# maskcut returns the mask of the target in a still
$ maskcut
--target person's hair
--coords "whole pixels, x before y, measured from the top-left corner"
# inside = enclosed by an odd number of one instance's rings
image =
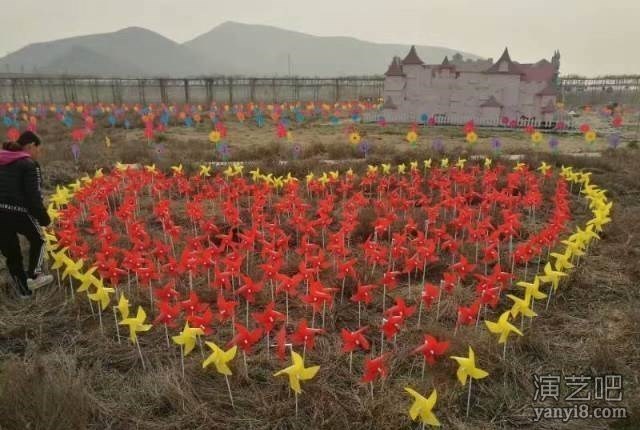
[[[27,130],[22,133],[19,137],[16,142],[20,147],[23,147],[27,145],[32,143],[36,146],[37,146],[41,145],[41,141],[40,139],[34,132]]]
[[[16,142],[7,141],[2,144],[2,148],[3,150],[14,151],[19,151],[23,149],[21,145]]]

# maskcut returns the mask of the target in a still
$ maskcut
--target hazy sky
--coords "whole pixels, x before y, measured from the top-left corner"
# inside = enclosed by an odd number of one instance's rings
[[[225,21],[265,24],[322,36],[351,36],[370,41],[444,46],[496,59],[507,45],[515,61],[527,62],[550,57],[554,49],[561,49],[561,74],[578,73],[591,76],[609,73],[640,74],[640,0],[407,0],[240,0],[232,1],[210,0],[21,0],[0,0],[3,12],[0,16],[0,57],[31,43],[91,33],[108,32],[131,26],[146,27],[178,42],[185,42]]]

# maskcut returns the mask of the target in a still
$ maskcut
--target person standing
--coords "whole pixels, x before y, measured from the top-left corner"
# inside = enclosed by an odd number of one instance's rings
[[[41,191],[41,170],[38,161],[42,151],[41,140],[36,134],[30,131],[24,131],[15,142],[4,143],[0,154],[0,250],[6,260],[6,265],[19,298],[27,299],[32,296],[32,291],[53,282],[53,276],[42,274],[42,266],[46,250],[42,227],[50,225],[51,221],[43,202]],[[26,237],[29,242],[29,255],[28,268],[25,272],[18,234]]]

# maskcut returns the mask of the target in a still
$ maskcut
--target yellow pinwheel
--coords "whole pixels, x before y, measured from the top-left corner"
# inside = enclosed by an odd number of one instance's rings
[[[411,172],[416,171],[418,170],[418,162],[416,161],[411,161],[409,164]]]
[[[256,169],[249,172],[252,178],[253,182],[257,182],[262,176],[262,175],[259,168],[256,168]]]
[[[521,314],[521,316],[534,317],[538,315],[530,308],[531,302],[531,296],[525,293],[525,298],[523,299],[513,295],[509,294],[506,296],[514,302],[510,311],[511,314],[514,318]]]
[[[440,163],[442,168],[445,168],[449,167],[449,162],[448,158],[443,158]]]
[[[550,257],[551,256],[555,258],[554,268],[558,271],[563,271],[566,269],[571,269],[575,266],[571,262],[571,254],[570,250],[566,250],[565,253],[550,253]]]
[[[136,317],[131,317],[123,319],[119,324],[128,326],[130,334],[130,339],[132,343],[136,344],[138,343],[137,334],[139,332],[144,332],[148,331],[152,328],[152,324],[145,324],[146,317],[147,317],[146,313],[142,307],[138,306]]]
[[[106,148],[110,148],[111,146],[111,141],[109,137],[107,136],[105,136],[105,144]]]
[[[406,165],[403,163],[397,166],[397,170],[398,174],[404,174],[406,170]]]
[[[539,276],[535,276],[533,282],[531,283],[524,281],[520,281],[515,284],[525,289],[525,295],[530,295],[533,299],[538,300],[542,299],[548,296],[540,290],[540,283],[541,279]]]
[[[419,419],[423,425],[438,426],[442,425],[432,411],[433,408],[437,400],[437,393],[435,389],[431,393],[428,398],[421,395],[421,394],[409,387],[405,387],[404,390],[415,399],[409,410],[409,415],[413,421],[417,421]]]
[[[56,252],[52,252],[51,254],[54,260],[54,262],[51,268],[52,270],[56,270],[58,271],[68,264],[74,263],[66,254],[68,247],[64,247]]]
[[[79,181],[81,180],[76,179],[76,181],[69,184],[68,186],[71,190],[74,194],[75,193],[82,188],[82,183]],[[85,178],[88,178],[88,176],[85,176]]]
[[[44,237],[46,248],[46,250],[50,253],[57,250],[59,246],[57,237],[53,234],[52,234],[45,230],[44,233]]]
[[[287,175],[284,180],[285,183],[288,184],[292,182],[298,182],[299,180],[290,173],[292,172],[288,172]],[[347,173],[348,175],[348,172]]]
[[[235,171],[231,165],[229,165],[228,168],[223,171],[223,174],[228,178],[232,177],[235,175]]]
[[[79,287],[75,290],[78,292],[83,292],[88,291],[90,287],[94,286],[98,288],[103,285],[102,281],[93,274],[97,269],[94,265],[93,267],[89,268],[85,273],[81,273],[77,278],[81,283]]]
[[[463,169],[467,160],[462,158],[459,158],[455,164],[455,168],[456,167],[460,169]]]
[[[71,197],[71,193],[69,189],[63,186],[56,186],[56,192],[50,197],[50,201],[54,203],[58,209],[66,204],[70,201]]]
[[[53,203],[50,203],[47,208],[47,212],[52,222],[55,222],[60,216],[60,212],[55,208]]]
[[[561,271],[555,270],[552,267],[550,262],[547,262],[544,268],[544,275],[540,277],[540,281],[551,284],[555,293],[559,285],[560,279],[562,277],[567,276],[567,274]]]
[[[157,169],[155,164],[151,164],[153,165],[148,165],[144,166],[146,171],[149,173],[154,174],[158,173],[157,172]]]
[[[208,136],[210,142],[213,143],[218,143],[221,139],[221,134],[219,131],[215,130],[214,130],[210,132]]]
[[[120,314],[122,319],[125,320],[129,317],[129,302],[124,293],[122,293],[118,302],[117,309]]]
[[[389,175],[391,172],[391,164],[387,164],[383,163],[381,164],[382,172],[385,175]]]
[[[333,171],[329,171],[329,176],[332,178],[330,179],[337,180],[339,177],[339,171],[337,170]]]
[[[121,171],[119,172],[126,171],[129,167],[129,166],[120,162],[116,162],[115,168],[117,169],[115,170]]]
[[[326,172],[323,172],[322,176],[318,179],[318,183],[319,181],[324,187],[330,180]]]
[[[313,173],[308,173],[310,174],[307,174],[305,179],[307,184],[314,180],[315,177]]]
[[[585,244],[580,240],[570,241],[572,240],[563,240],[561,243],[567,246],[567,251],[570,252],[572,256],[581,256],[585,255],[584,248],[585,248]]]
[[[101,282],[97,287],[96,292],[88,294],[88,296],[92,301],[100,303],[101,310],[105,310],[109,304],[111,299],[110,294],[114,293],[116,289],[112,288],[104,287]]]
[[[518,334],[519,336],[523,336],[523,333],[517,328],[509,322],[510,311],[506,311],[502,313],[497,322],[485,321],[485,323],[490,332],[496,334],[500,334],[498,342],[499,344],[506,343],[509,335],[511,332]]]
[[[492,159],[487,157],[484,160],[484,168],[486,169],[490,169],[492,164]]]
[[[197,339],[197,337],[204,334],[203,329],[199,328],[194,328],[190,327],[188,322],[186,322],[185,326],[181,333],[177,336],[173,336],[172,339],[176,344],[180,345],[184,356],[186,356],[191,352],[195,346]]]
[[[367,169],[367,173],[370,174],[376,174],[378,171],[378,166],[368,165]]]
[[[423,161],[423,166],[425,170],[430,169],[432,166],[432,161],[431,159],[427,159]]]
[[[526,166],[526,164],[521,162],[517,162],[513,169],[515,171],[523,171]]]
[[[551,166],[547,164],[547,163],[543,161],[539,167],[536,169],[539,171],[544,175],[548,174],[547,173],[551,168]]]
[[[174,176],[179,176],[183,175],[183,166],[184,165],[180,164],[176,166],[171,166],[171,170],[173,171]]]
[[[236,176],[237,175],[243,176],[244,165],[241,163],[235,163],[231,166],[233,166]]]
[[[463,357],[451,356],[450,358],[454,360],[458,363],[459,367],[457,371],[457,377],[460,382],[463,386],[466,385],[467,379],[480,379],[485,378],[489,373],[475,366],[475,355],[473,349],[469,345],[469,357]]]
[[[280,376],[284,374],[288,374],[290,387],[296,394],[296,395],[302,392],[300,381],[309,380],[315,377],[321,366],[313,366],[306,368],[304,366],[304,359],[297,353],[292,350],[291,353],[292,361],[292,365],[275,373],[274,376]]]
[[[207,177],[211,176],[211,172],[210,174],[212,167],[209,165],[200,165],[199,168],[200,168],[199,175],[202,177]]]
[[[217,372],[226,376],[232,375],[232,371],[227,364],[235,358],[237,351],[237,346],[233,346],[230,350],[225,351],[212,342],[206,341],[206,345],[211,349],[212,353],[202,362],[202,367],[206,368],[213,364],[215,367]]]
[[[78,279],[81,274],[81,270],[85,261],[81,259],[75,262],[68,257],[65,261],[65,268],[62,274],[62,279],[66,279],[67,277],[72,276],[77,279]]]
[[[418,134],[414,131],[412,130],[408,132],[406,136],[406,140],[411,144],[415,143],[418,139]]]

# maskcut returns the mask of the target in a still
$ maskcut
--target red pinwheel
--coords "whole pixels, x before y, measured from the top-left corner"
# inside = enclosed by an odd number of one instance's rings
[[[250,354],[252,348],[262,337],[262,328],[257,328],[250,331],[243,325],[239,323],[235,323],[236,334],[230,342],[225,346],[228,348],[235,345],[242,349],[245,353]]]
[[[215,314],[215,318],[219,321],[222,322],[229,320],[233,320],[235,316],[235,309],[238,304],[238,302],[230,300],[229,301],[225,300],[224,296],[219,293],[217,297],[216,304],[218,310]]]
[[[337,290],[333,288],[326,288],[319,282],[311,282],[309,289],[309,294],[301,296],[301,300],[305,303],[312,306],[313,311],[318,313],[323,311],[326,307],[328,302],[329,308],[331,308],[333,304],[333,293]]]
[[[272,331],[274,327],[277,322],[285,320],[285,315],[275,310],[275,302],[269,302],[265,308],[264,312],[256,312],[252,313],[253,319],[263,328],[264,332],[268,335]]]
[[[244,283],[243,286],[236,290],[236,294],[240,295],[249,303],[255,303],[255,295],[260,292],[263,288],[263,282],[254,282],[249,276],[242,275],[241,277]]]
[[[73,141],[78,143],[83,141],[85,139],[86,135],[86,130],[81,128],[77,128],[72,131],[71,136]]]
[[[419,353],[423,354],[425,361],[430,365],[434,365],[437,358],[445,353],[449,347],[450,343],[449,341],[444,341],[440,342],[434,337],[428,334],[426,334],[424,338],[424,342],[419,346],[411,352],[415,354]]]
[[[373,298],[372,295],[373,290],[376,288],[376,285],[369,284],[371,285],[358,285],[357,288],[356,293],[351,297],[351,301],[355,302],[360,303],[364,302],[366,304],[370,304]]]
[[[171,305],[168,301],[160,301],[159,306],[159,313],[155,320],[154,319],[154,324],[163,324],[169,327],[174,328],[178,326],[178,319],[181,312],[181,308],[180,304]]]
[[[20,137],[20,133],[18,129],[11,127],[13,128],[9,128],[6,133],[7,140],[10,142],[15,142]]]
[[[459,262],[455,263],[449,268],[456,273],[460,279],[463,279],[474,271],[477,265],[469,263],[465,256],[461,256]]]
[[[386,291],[391,291],[397,287],[397,283],[396,276],[400,274],[400,272],[396,271],[389,271],[384,273],[382,281],[383,286],[388,290]]]
[[[367,326],[359,328],[358,330],[352,332],[347,330],[343,328],[341,331],[342,345],[342,352],[350,353],[358,349],[362,349],[364,351],[368,351],[370,348],[370,342],[364,335],[368,328]]]
[[[388,373],[388,369],[386,361],[389,357],[389,353],[386,353],[378,357],[372,359],[370,358],[366,358],[364,364],[364,373],[361,381],[365,383],[371,383],[378,379],[382,378],[383,379],[387,377]]]
[[[399,315],[394,315],[383,320],[382,331],[385,335],[388,340],[390,340],[394,338],[400,330],[401,327],[404,322],[404,318]]]
[[[278,357],[283,362],[286,358],[287,335],[286,330],[286,326],[282,325],[276,336],[276,353]]]
[[[313,328],[308,327],[307,319],[302,319],[299,323],[295,332],[291,336],[291,338],[293,345],[303,345],[305,349],[312,350],[315,345],[315,337],[317,334],[321,334],[325,332],[323,329]]]
[[[210,308],[207,307],[203,313],[199,315],[188,315],[187,319],[193,328],[198,328],[202,329],[205,335],[209,335],[213,333],[211,325],[213,318],[213,314]]]
[[[435,285],[431,283],[425,283],[421,296],[422,302],[427,310],[431,306],[438,297],[440,289]]]
[[[302,276],[299,274],[290,277],[283,274],[278,274],[277,278],[278,284],[275,291],[277,295],[283,292],[289,296],[295,297],[297,294],[297,289],[302,281]]]
[[[407,306],[403,298],[397,296],[395,300],[395,305],[387,309],[384,314],[389,317],[396,316],[400,316],[404,320],[410,317],[414,314],[416,310],[416,306]]]
[[[443,285],[442,283],[443,288],[447,293],[451,294],[453,290],[457,285],[459,281],[459,278],[457,274],[449,272],[445,272],[443,275]]]
[[[480,305],[480,301],[475,301],[472,305],[467,307],[463,306],[458,306],[458,316],[457,323],[464,325],[471,325],[475,323],[478,316]]]
[[[200,312],[204,312],[207,308],[206,304],[201,302],[200,299],[195,291],[191,291],[189,295],[189,299],[181,302],[180,304],[183,310],[189,315],[193,315]]]
[[[161,288],[160,289],[156,289],[154,293],[155,297],[161,301],[168,301],[179,298],[180,294],[175,290],[176,282],[172,280],[170,281]]]

